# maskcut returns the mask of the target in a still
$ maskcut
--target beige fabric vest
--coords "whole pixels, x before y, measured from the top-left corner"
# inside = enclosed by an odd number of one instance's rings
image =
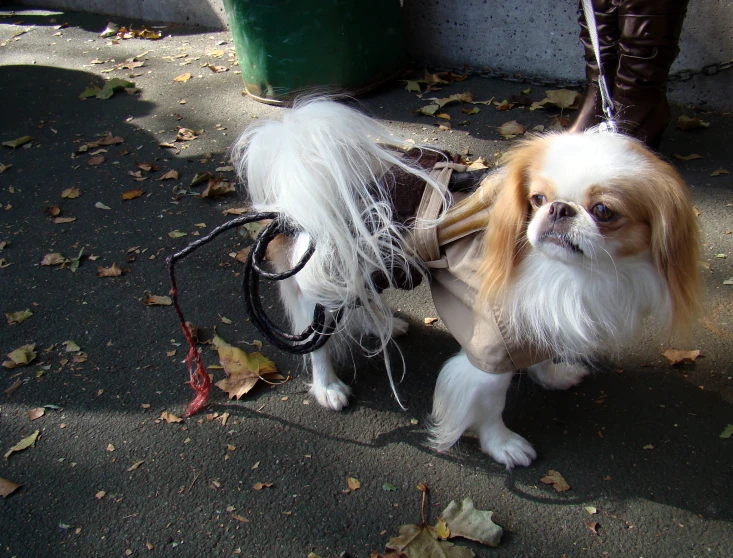
[[[412,233],[412,244],[417,254],[431,272],[431,291],[435,307],[442,321],[465,351],[470,362],[479,369],[491,373],[510,373],[552,357],[552,355],[512,340],[499,307],[486,304],[483,309],[476,308],[476,296],[480,283],[478,271],[482,249],[481,237],[491,200],[483,200],[477,205],[474,198],[483,194],[477,192],[468,197],[455,194],[457,202],[435,226],[443,206],[442,196],[432,188],[425,187]],[[445,187],[453,171],[464,172],[467,167],[451,163],[437,163],[432,172],[433,178]],[[475,211],[478,206],[483,211]]]

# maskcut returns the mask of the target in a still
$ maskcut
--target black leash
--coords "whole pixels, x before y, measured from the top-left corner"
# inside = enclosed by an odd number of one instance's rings
[[[260,292],[260,279],[280,281],[291,277],[303,269],[314,253],[316,247],[311,243],[305,253],[293,268],[282,273],[269,272],[264,267],[264,263],[267,247],[274,238],[281,234],[292,237],[300,232],[287,226],[278,212],[264,212],[260,213],[249,213],[233,219],[215,228],[207,235],[167,258],[169,274],[172,287],[172,300],[182,325],[186,324],[179,304],[175,274],[175,264],[203,245],[207,244],[222,233],[236,227],[261,220],[272,220],[262,230],[255,241],[247,257],[244,268],[242,286],[245,310],[251,321],[267,340],[280,349],[295,354],[307,354],[323,346],[333,332],[338,320],[338,316],[328,315],[322,305],[316,305],[312,323],[301,334],[295,334],[284,331],[269,318],[263,307]]]

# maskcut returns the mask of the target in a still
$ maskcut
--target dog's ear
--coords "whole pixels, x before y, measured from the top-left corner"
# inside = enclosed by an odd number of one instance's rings
[[[539,160],[542,142],[538,137],[525,141],[506,155],[507,161],[500,176],[502,181],[498,186],[494,204],[490,211],[488,224],[484,236],[482,261],[479,270],[482,280],[478,295],[480,300],[498,300],[506,294],[507,287],[514,274],[516,268],[522,259],[526,246],[526,229],[529,221],[531,208],[528,198],[528,188],[529,174],[533,163]]]
[[[670,325],[682,334],[688,334],[693,323],[700,313],[702,301],[702,284],[700,270],[700,248],[699,229],[687,186],[676,170],[668,163],[648,154],[653,159],[651,163],[652,171],[643,183],[648,195],[647,204],[650,212],[651,234],[650,244],[652,256],[660,274],[667,284],[671,299],[673,313]]]

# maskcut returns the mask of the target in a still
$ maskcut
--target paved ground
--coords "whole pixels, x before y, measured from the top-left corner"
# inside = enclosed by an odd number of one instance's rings
[[[0,296],[3,314],[30,309],[34,315],[20,324],[0,323],[0,353],[33,343],[38,357],[28,366],[2,371],[2,390],[20,384],[11,395],[0,393],[0,449],[4,452],[39,429],[36,445],[1,460],[0,477],[24,486],[0,501],[0,546],[3,556],[233,555],[279,557],[365,557],[384,546],[401,524],[420,521],[419,481],[429,485],[432,519],[452,500],[471,496],[479,509],[490,509],[506,533],[498,550],[467,542],[478,556],[729,556],[733,541],[733,441],[719,436],[733,420],[732,290],[722,282],[733,275],[733,181],[730,174],[710,175],[719,168],[731,170],[732,115],[685,112],[711,123],[704,131],[669,130],[661,148],[690,182],[703,233],[708,302],[693,345],[705,355],[693,365],[667,366],[660,343],[643,338],[605,372],[569,392],[547,393],[518,376],[506,412],[507,423],[534,443],[540,458],[530,467],[508,472],[482,455],[472,437],[447,454],[436,454],[426,446],[425,423],[440,362],[457,348],[441,327],[422,324],[434,311],[424,290],[394,297],[395,306],[413,327],[400,343],[409,367],[399,390],[410,410],[399,410],[378,362],[356,357],[357,373],[342,369],[358,397],[345,413],[335,414],[319,408],[307,393],[307,378],[297,360],[266,345],[261,350],[293,379],[275,389],[262,385],[236,402],[214,387],[211,406],[198,417],[176,424],[158,420],[163,411],[180,415],[190,397],[183,365],[184,342],[172,308],[144,305],[145,294],[168,294],[164,257],[226,220],[221,211],[245,204],[235,196],[212,200],[174,193],[197,174],[227,165],[227,150],[239,131],[255,119],[280,113],[243,96],[228,35],[169,27],[161,41],[129,40],[111,44],[97,36],[107,23],[100,17],[72,14],[51,16],[21,13],[0,19],[0,138],[3,142],[30,134],[31,146],[1,149],[0,163],[11,166],[0,175]],[[491,159],[509,146],[495,127],[513,118],[528,126],[548,125],[551,111],[498,111],[482,105],[479,115],[463,116],[458,106],[449,107],[454,131],[437,130],[435,119],[412,114],[423,102],[397,85],[362,99],[363,109],[418,140]],[[202,328],[204,338],[216,332],[247,350],[259,334],[245,321],[238,290],[240,266],[230,255],[245,245],[233,234],[200,251],[181,266],[179,281],[188,318]],[[527,86],[474,78],[446,87],[438,96],[470,90],[476,99],[506,99]],[[132,79],[139,94],[79,100],[82,90],[111,76]],[[74,258],[84,249],[78,270],[38,265],[48,252]],[[125,140],[100,154],[75,152],[108,132]],[[157,144],[174,140],[178,126],[204,131],[197,139],[166,150]],[[572,488],[560,494],[539,481],[551,468],[560,472]],[[136,162],[160,166],[143,182],[135,182]],[[125,271],[121,277],[97,278],[97,269],[115,263]],[[102,73],[136,54],[144,66]],[[53,205],[76,221],[58,224],[44,211]],[[64,349],[70,339],[87,355],[85,362]],[[143,196],[122,202],[121,193],[140,187]],[[359,480],[362,488],[346,494],[348,476]],[[30,422],[27,411],[44,406],[46,414]],[[179,180],[158,180],[169,169],[179,171]],[[78,198],[61,197],[68,187],[82,190]],[[673,156],[694,153],[703,158],[683,162]],[[206,363],[216,364],[216,354],[204,346]],[[194,75],[188,83],[173,80],[187,71]],[[533,87],[528,96],[539,101],[544,92]],[[89,159],[102,155],[105,162],[91,167]],[[231,68],[216,74],[206,64]],[[257,482],[272,483],[272,487],[254,491]]]

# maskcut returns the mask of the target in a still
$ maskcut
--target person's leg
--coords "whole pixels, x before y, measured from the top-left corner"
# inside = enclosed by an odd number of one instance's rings
[[[569,131],[579,132],[601,123],[603,115],[598,83],[599,71],[588,29],[582,9],[582,3],[579,4],[580,14],[578,20],[581,28],[580,39],[584,49],[587,83],[582,102],[569,127]],[[592,0],[599,39],[601,66],[610,92],[613,88],[616,71],[618,64],[618,43],[620,36],[618,17],[617,1],[611,0]]]
[[[653,147],[657,147],[670,118],[670,111],[666,96],[666,88],[669,70],[679,52],[679,40],[689,0],[625,0],[619,3],[618,15],[621,34],[619,45],[619,61],[612,94],[616,110],[616,118],[623,131],[638,138]]]

